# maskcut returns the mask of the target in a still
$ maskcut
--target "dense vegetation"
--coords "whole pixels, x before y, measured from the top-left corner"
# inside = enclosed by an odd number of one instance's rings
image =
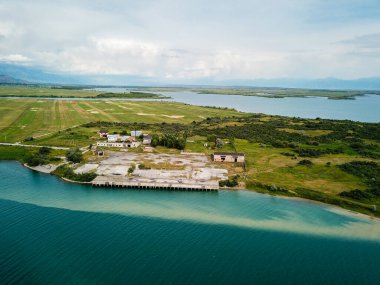
[[[73,169],[65,165],[62,165],[60,166],[52,173],[60,177],[62,177],[73,181],[84,182],[89,182],[96,178],[96,173],[90,172],[85,173],[81,174],[78,174],[73,171]]]
[[[39,148],[37,152],[33,152],[26,156],[25,160],[28,165],[33,167],[35,166],[48,164],[50,161],[50,160],[48,156],[50,152],[50,148],[44,147],[40,148]]]
[[[81,150],[80,152],[79,148],[75,148],[68,150],[66,153],[66,157],[68,161],[75,163],[79,163],[83,160],[83,156]]]
[[[163,146],[169,148],[175,148],[181,150],[185,149],[186,143],[186,137],[181,137],[177,134],[172,134],[168,133],[163,135],[153,134],[152,137],[151,146],[155,147],[158,146]]]
[[[340,196],[354,199],[355,200],[361,200],[380,199],[380,164],[372,161],[352,161],[352,162],[340,165],[339,167],[344,171],[356,176],[363,178],[368,187],[366,190],[361,190],[357,189],[349,191],[344,191],[340,193]]]
[[[140,92],[132,91],[128,93],[116,93],[108,92],[99,94],[95,97],[100,98],[115,98],[134,99],[166,99],[171,97],[166,97],[158,94],[145,92]]]
[[[237,175],[234,176],[229,178],[228,179],[219,181],[219,186],[222,187],[235,187],[239,185],[238,180],[239,176]]]

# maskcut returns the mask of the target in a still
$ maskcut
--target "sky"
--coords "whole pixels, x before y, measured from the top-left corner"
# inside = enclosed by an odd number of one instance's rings
[[[285,78],[303,78],[307,79],[338,78],[347,80],[361,78],[380,77],[380,0],[259,0],[210,0],[206,1],[196,0],[111,0],[107,1],[93,0],[24,0],[0,0],[0,63],[39,68],[48,72],[92,76],[114,76],[118,78],[146,78],[156,83],[178,83],[238,82],[243,80]]]

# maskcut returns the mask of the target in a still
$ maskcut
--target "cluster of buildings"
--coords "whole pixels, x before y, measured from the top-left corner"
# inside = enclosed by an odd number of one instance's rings
[[[140,131],[131,131],[130,135],[109,134],[107,130],[103,129],[99,131],[100,138],[106,138],[108,141],[100,141],[96,143],[98,155],[103,155],[103,151],[98,147],[106,147],[129,148],[135,148],[140,146],[141,144],[146,145],[150,145],[152,140],[151,136]],[[218,162],[243,163],[245,162],[245,157],[244,153],[232,152],[215,152],[212,156],[213,161]]]
[[[100,138],[105,138],[108,140],[106,141],[100,141],[96,143],[97,147],[106,147],[129,148],[133,148],[140,147],[141,143],[139,139],[142,137],[142,143],[144,145],[149,145],[151,142],[152,138],[151,136],[147,134],[143,134],[142,131],[131,131],[130,135],[109,134],[107,130],[101,129],[99,133]]]

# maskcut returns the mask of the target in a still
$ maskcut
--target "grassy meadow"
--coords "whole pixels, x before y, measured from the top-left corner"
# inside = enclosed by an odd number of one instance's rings
[[[90,100],[85,101],[77,100],[57,100],[29,99],[1,99],[0,112],[0,142],[19,142],[30,136],[36,139],[48,137],[61,130],[74,127],[88,122],[105,121],[113,122],[170,123],[180,123],[185,124],[202,120],[207,117],[224,116],[242,116],[242,113],[232,110],[220,109],[192,106],[180,103],[164,102],[130,101]],[[53,145],[60,145],[59,140]]]

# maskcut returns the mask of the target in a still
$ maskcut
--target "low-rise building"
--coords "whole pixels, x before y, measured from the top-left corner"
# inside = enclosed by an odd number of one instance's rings
[[[115,135],[107,135],[107,138],[108,142],[117,142],[119,139],[119,135],[117,134],[113,134]]]
[[[109,147],[126,148],[135,148],[139,146],[140,146],[140,142],[136,141],[131,142],[127,141],[125,142],[97,142],[96,146],[101,147]]]
[[[108,134],[108,130],[104,129],[101,129],[99,132],[99,136],[102,138],[107,138]]]
[[[126,143],[125,141],[125,147],[130,148],[135,148],[139,146],[140,146],[140,142],[136,141],[132,141],[132,142],[127,141]]]
[[[147,134],[144,134],[143,137],[143,144],[146,145],[151,144],[152,138],[152,136]]]
[[[213,155],[213,161],[220,162],[231,162],[244,163],[245,161],[245,157],[244,153],[230,152],[215,152]]]
[[[97,144],[95,145],[102,147],[117,147],[121,148],[125,147],[125,144],[122,142],[97,142]]]
[[[131,131],[131,136],[134,137],[138,137],[143,134],[143,132],[139,130],[140,131]]]

